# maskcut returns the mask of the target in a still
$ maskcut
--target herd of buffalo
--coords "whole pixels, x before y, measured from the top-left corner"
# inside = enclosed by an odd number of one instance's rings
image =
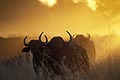
[[[77,35],[74,37],[67,31],[66,31],[70,37],[69,41],[64,41],[62,37],[58,36],[54,37],[49,41],[46,35],[44,35],[44,36],[46,40],[44,43],[41,39],[43,32],[40,35],[38,40],[32,40],[28,43],[26,43],[27,36],[25,37],[23,42],[25,47],[22,50],[22,52],[31,52],[33,56],[33,67],[37,75],[38,73],[39,75],[39,68],[46,68],[47,72],[48,72],[53,75],[53,74],[58,75],[64,75],[65,73],[64,67],[65,67],[70,70],[71,73],[73,73],[77,71],[81,73],[88,73],[90,69],[90,62],[95,60],[96,53],[94,43],[90,40],[90,36],[88,33],[88,37],[84,37],[83,35]]]

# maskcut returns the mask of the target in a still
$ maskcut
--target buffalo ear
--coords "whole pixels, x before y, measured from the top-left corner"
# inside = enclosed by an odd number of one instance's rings
[[[24,47],[22,50],[22,52],[29,52],[30,51],[30,47]]]

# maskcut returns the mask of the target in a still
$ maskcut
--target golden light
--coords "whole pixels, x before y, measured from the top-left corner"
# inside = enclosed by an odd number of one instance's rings
[[[91,8],[91,10],[95,11],[96,10],[98,6],[96,0],[86,0],[87,2],[87,6]]]
[[[72,0],[74,4],[75,3],[82,3],[80,2],[87,4],[88,7],[92,9],[91,10],[95,11],[96,10],[98,6],[96,0]],[[39,1],[44,5],[48,6],[49,7],[53,7],[56,3],[57,5],[57,0],[37,0]]]
[[[78,3],[82,1],[83,0],[71,0],[75,3]]]
[[[57,2],[57,0],[37,0],[39,1],[43,4],[49,7],[50,7],[54,6]]]
[[[95,11],[96,10],[98,6],[96,0],[71,0],[75,3],[80,3],[81,2],[87,4],[88,7],[92,9],[91,10]]]

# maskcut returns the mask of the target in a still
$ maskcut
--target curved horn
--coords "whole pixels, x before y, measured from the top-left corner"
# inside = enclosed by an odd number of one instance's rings
[[[44,32],[42,32],[39,37],[39,39],[42,43],[41,37]],[[44,35],[46,40],[46,44],[48,41],[48,39],[46,35]]]
[[[70,36],[70,40],[67,42],[71,42],[72,40],[72,35],[67,31],[66,31],[69,35]]]
[[[39,39],[42,43],[41,38],[41,37],[44,32],[42,32],[39,37]]]
[[[87,32],[88,37],[86,38],[89,39],[90,38],[90,34],[88,33]]]
[[[46,35],[44,35],[46,40],[46,43],[48,43],[48,39]]]
[[[27,35],[24,39],[23,44],[24,42],[24,46],[28,46],[30,45],[26,43]]]
[[[76,34],[77,33],[73,34],[73,38],[75,38]]]

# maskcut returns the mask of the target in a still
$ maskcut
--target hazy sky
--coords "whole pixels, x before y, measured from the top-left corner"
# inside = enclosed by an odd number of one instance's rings
[[[77,3],[73,3],[72,0],[57,0],[57,3],[51,7],[44,5],[39,1],[37,0],[0,0],[0,35],[22,34],[27,35],[38,35],[43,31],[47,34],[51,35],[64,34],[66,30],[70,31],[72,34],[77,33],[84,33],[99,34],[101,35],[106,34],[109,32],[108,27],[111,26],[110,28],[116,33],[119,33],[120,31],[119,22],[120,24],[120,17],[119,13],[120,9],[120,1],[118,0],[99,0],[98,2],[96,1],[96,10],[93,11],[88,5],[86,1],[86,0],[81,0],[81,2]]]

